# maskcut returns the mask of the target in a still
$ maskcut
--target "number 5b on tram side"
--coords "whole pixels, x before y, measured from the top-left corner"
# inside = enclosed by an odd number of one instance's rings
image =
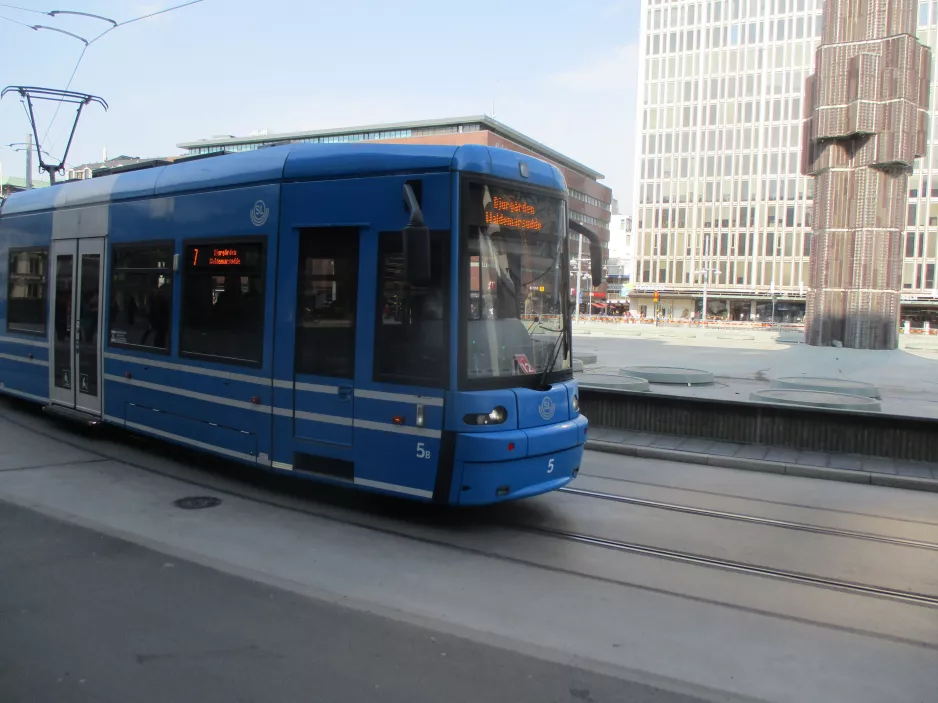
[[[556,167],[515,152],[479,146],[299,144],[186,161],[14,194],[0,208],[0,392],[42,403],[49,411],[91,424],[106,423],[264,468],[421,500],[460,505],[484,504],[548,492],[572,481],[580,467],[587,431],[572,371],[568,234],[589,239],[594,280],[601,274],[601,249],[594,233],[567,218],[565,182]]]

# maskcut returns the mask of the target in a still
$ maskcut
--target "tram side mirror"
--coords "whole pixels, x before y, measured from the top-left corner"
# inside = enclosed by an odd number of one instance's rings
[[[602,258],[603,252],[600,242],[590,242],[591,262],[591,267],[592,286],[595,288],[603,284],[603,262]]]
[[[603,282],[603,262],[602,257],[603,253],[600,239],[597,234],[576,220],[570,219],[568,222],[569,229],[583,236],[589,241],[590,251],[590,269],[593,287],[599,287]]]
[[[405,277],[408,283],[415,285],[421,285],[431,279],[430,246],[430,229],[422,225],[418,226],[408,225],[403,229],[403,242],[405,266]]]
[[[410,284],[417,285],[427,282],[431,279],[431,257],[430,234],[429,228],[425,226],[422,210],[411,183],[406,183],[403,188],[403,196],[405,209],[410,213],[410,222],[402,229],[403,249],[406,281]]]

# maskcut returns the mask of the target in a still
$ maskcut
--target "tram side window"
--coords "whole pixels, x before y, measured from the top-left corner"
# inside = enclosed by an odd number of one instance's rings
[[[304,229],[300,234],[298,267],[295,368],[297,373],[349,379],[354,376],[355,334],[358,276],[359,232],[353,228]]]
[[[7,330],[13,332],[44,335],[47,327],[47,292],[48,248],[32,248],[30,249],[11,249],[9,253],[8,295],[7,312]]]
[[[109,346],[116,347],[168,353],[171,341],[173,294],[173,274],[172,269],[173,247],[171,243],[154,243],[150,244],[115,245],[112,250],[109,314]]]
[[[431,387],[445,387],[447,381],[448,357],[447,347],[449,316],[447,232],[433,231],[431,235],[431,280],[424,286],[412,286],[405,281],[403,240],[401,232],[381,233],[379,240],[378,279],[378,294],[376,322],[374,376],[376,381]]]
[[[180,334],[180,355],[234,364],[261,365],[264,339],[265,254],[263,242],[246,242],[238,240],[216,241],[206,243],[187,243],[184,249],[184,271]]]

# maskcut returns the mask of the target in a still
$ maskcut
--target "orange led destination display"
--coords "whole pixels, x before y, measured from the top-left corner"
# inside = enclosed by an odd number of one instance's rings
[[[555,197],[547,194],[539,194],[492,185],[471,183],[463,209],[466,224],[480,227],[498,227],[503,230],[514,230],[541,236],[555,236],[566,230],[561,224],[561,216],[563,211],[562,196]]]
[[[539,231],[544,227],[543,222],[536,216],[537,212],[535,207],[523,201],[512,200],[496,195],[492,199],[490,209],[486,208],[485,215],[486,224],[492,224],[510,228]]]
[[[259,244],[216,245],[188,246],[187,264],[192,268],[208,269],[234,267],[255,266],[261,261],[261,245]]]
[[[213,249],[209,261],[209,266],[241,265],[242,262],[237,249]]]
[[[496,195],[493,199],[493,205],[494,209],[513,213],[521,213],[527,215],[535,215],[537,210],[526,202],[511,201]]]

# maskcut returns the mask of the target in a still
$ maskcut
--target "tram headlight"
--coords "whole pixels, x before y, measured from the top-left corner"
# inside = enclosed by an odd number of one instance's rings
[[[506,409],[502,406],[497,406],[490,412],[486,414],[468,414],[464,416],[464,422],[469,425],[494,425],[503,424],[507,419],[508,414]]]
[[[574,412],[578,414],[579,412],[579,402],[578,395],[574,394],[572,398],[572,407]]]

